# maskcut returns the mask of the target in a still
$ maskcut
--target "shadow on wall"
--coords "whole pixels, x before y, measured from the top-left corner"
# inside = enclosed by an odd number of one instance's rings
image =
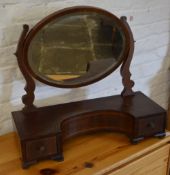
[[[161,55],[164,60],[162,63],[160,70],[156,73],[158,74],[154,76],[154,77],[150,82],[150,96],[153,100],[166,109],[170,108],[168,106],[170,103],[170,35],[169,38],[169,43],[166,49],[166,54],[162,55]],[[167,121],[167,128],[170,129],[170,119],[168,116]]]
[[[37,107],[41,106],[45,106],[52,105],[61,104],[75,101],[79,101],[85,99],[86,99],[87,95],[87,90],[85,88],[81,88],[77,89],[77,88],[75,89],[71,89],[67,92],[62,94],[56,94],[49,97],[49,96],[43,99],[39,99],[38,101],[35,97],[35,103],[34,103]],[[43,89],[42,91],[37,97],[38,99],[38,96],[41,96],[41,93],[45,93]],[[56,89],[56,91],[60,89],[54,87],[52,87]],[[44,86],[46,86],[45,84]]]
[[[13,68],[10,73],[7,71],[10,74],[6,74],[5,71],[3,71],[1,76],[2,80],[0,90],[1,96],[0,101],[1,103],[0,108],[0,133],[2,133],[2,134],[13,130],[11,122],[11,111],[14,107],[11,101],[12,95],[13,81],[16,77],[16,69],[18,68]]]
[[[166,108],[167,108],[168,96],[169,98],[170,92],[168,91],[170,87],[169,83],[170,79],[169,77],[170,73],[169,68],[170,65],[169,64],[170,55],[166,55],[163,62],[161,67],[160,69],[151,81],[150,84],[150,97],[160,104],[161,105]],[[170,52],[170,48],[169,51],[166,53]],[[152,70],[152,67],[151,68]]]

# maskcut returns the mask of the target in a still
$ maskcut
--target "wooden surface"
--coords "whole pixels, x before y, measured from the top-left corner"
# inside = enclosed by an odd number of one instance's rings
[[[142,157],[131,163],[124,166],[124,167],[117,170],[109,174],[110,175],[123,175],[127,174],[132,175],[136,174],[135,175],[141,174],[139,175],[166,175],[167,173],[167,165],[169,157],[169,151],[170,145],[168,144],[152,152],[147,155]]]
[[[99,133],[91,135],[87,135],[79,137],[74,138],[64,143],[65,162],[45,161],[40,163],[36,165],[32,166],[27,170],[22,170],[21,165],[20,156],[18,148],[17,141],[15,133],[11,133],[0,137],[0,175],[40,175],[40,170],[47,168],[51,168],[56,170],[56,175],[102,175],[100,174],[107,175],[144,175],[155,175],[155,171],[157,175],[166,175],[169,153],[169,146],[170,136],[160,140],[155,138],[146,140],[137,145],[131,145],[128,140],[125,136],[120,134],[106,133]],[[90,168],[85,168],[85,164],[89,163],[94,166]]]
[[[167,129],[170,130],[170,103],[169,105],[167,115]]]

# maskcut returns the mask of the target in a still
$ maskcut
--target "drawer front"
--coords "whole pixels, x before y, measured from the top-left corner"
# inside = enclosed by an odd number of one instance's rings
[[[133,121],[132,117],[122,113],[111,111],[96,111],[98,112],[93,112],[86,114],[81,114],[83,115],[73,117],[66,120],[62,122],[61,128],[62,132],[63,136],[62,134],[63,139],[66,139],[72,136],[92,131],[103,130],[112,130],[126,133],[130,135],[133,131]]]
[[[57,153],[56,138],[55,136],[51,137],[35,140],[33,141],[28,141],[26,144],[26,157],[27,161],[29,161],[43,158]]]
[[[124,166],[117,170],[107,174],[108,175],[169,175],[167,174],[168,170],[168,166],[169,152],[170,146],[169,144],[167,145],[162,147],[148,154],[143,157]]]
[[[164,129],[165,125],[165,119],[164,115],[160,115],[160,116],[151,117],[147,117],[139,120],[138,123],[139,121],[138,126],[138,132],[139,136],[152,136],[154,134],[161,132],[163,132],[165,128]]]

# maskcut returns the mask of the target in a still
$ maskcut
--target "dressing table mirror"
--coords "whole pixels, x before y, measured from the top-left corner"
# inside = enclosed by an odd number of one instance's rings
[[[147,137],[155,136],[160,137],[165,137],[166,111],[146,96],[141,92],[134,92],[132,89],[134,83],[131,79],[131,74],[129,70],[130,64],[133,56],[134,46],[134,41],[132,32],[126,20],[126,17],[119,18],[105,10],[93,7],[85,6],[68,8],[58,11],[50,15],[43,19],[30,30],[28,25],[24,25],[16,53],[19,67],[26,81],[25,89],[26,93],[22,98],[22,101],[25,106],[21,111],[12,112],[13,118],[20,141],[22,156],[23,168],[26,168],[40,160],[51,159],[60,161],[64,160],[63,149],[62,149],[64,141],[74,136],[104,130],[124,133],[130,138],[131,143],[137,143]],[[50,106],[38,107],[34,106],[34,91],[36,87],[35,79],[47,85],[59,88],[76,88],[92,84],[104,78],[116,70],[121,65],[120,74],[122,77],[122,83],[124,87],[120,95],[99,98]]]

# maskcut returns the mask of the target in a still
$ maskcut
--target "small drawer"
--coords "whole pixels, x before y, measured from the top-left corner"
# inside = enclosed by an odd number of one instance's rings
[[[138,134],[141,136],[152,136],[154,134],[161,132],[166,128],[164,128],[165,126],[165,119],[164,115],[158,115],[160,116],[147,117],[139,120],[138,127]]]
[[[57,153],[57,149],[56,138],[54,135],[53,137],[51,137],[35,140],[26,142],[26,157],[27,161],[35,160],[39,159],[44,158]]]

